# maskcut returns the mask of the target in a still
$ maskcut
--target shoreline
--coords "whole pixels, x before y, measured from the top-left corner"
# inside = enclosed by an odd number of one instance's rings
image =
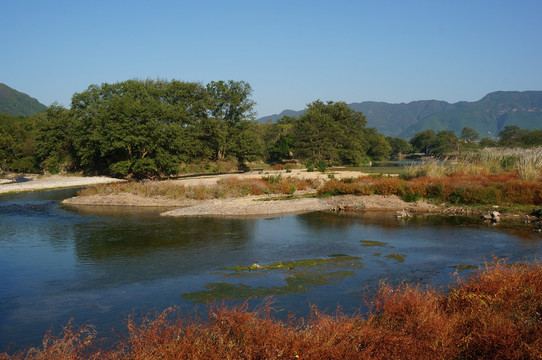
[[[301,213],[317,211],[374,212],[395,212],[396,217],[409,217],[415,214],[438,214],[452,216],[482,216],[490,211],[495,211],[494,207],[474,208],[463,206],[454,206],[436,205],[422,199],[416,202],[406,202],[396,195],[367,195],[363,196],[343,195],[324,198],[310,197],[315,190],[296,191],[294,196],[276,194],[203,200],[183,199],[173,199],[165,197],[148,197],[126,193],[111,195],[101,195],[79,196],[63,200],[61,204],[71,206],[92,206],[147,207],[164,208],[163,216],[214,216],[229,217],[266,216]],[[23,175],[27,180],[23,182],[13,182],[13,179],[4,179],[0,184],[0,194],[85,186],[97,184],[120,182],[124,180],[101,176],[86,177],[70,175]],[[232,177],[250,178],[277,175],[325,180],[332,174],[338,178],[345,178],[363,175],[358,172],[336,172],[324,173],[297,171],[289,173],[282,171],[269,171],[264,174],[256,173],[210,175],[194,176],[181,179],[163,180],[178,185],[190,186],[211,185],[222,179]],[[525,213],[502,213],[499,217],[503,220],[525,223],[540,231],[542,227],[542,219]]]
[[[3,180],[0,184],[0,194],[5,194],[23,192],[29,191],[46,190],[93,185],[94,184],[99,184],[123,181],[123,180],[102,176],[89,176],[91,177],[72,175],[44,175],[26,174],[20,176],[26,180],[22,182],[17,182],[13,179],[1,179]]]

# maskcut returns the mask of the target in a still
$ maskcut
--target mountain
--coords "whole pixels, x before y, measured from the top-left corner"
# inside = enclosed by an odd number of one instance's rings
[[[523,92],[509,91],[500,91],[488,94],[478,101],[474,102],[460,102],[452,104],[445,101],[429,100],[415,101],[408,103],[393,104],[382,102],[374,102],[350,103],[349,107],[365,114],[368,122],[367,126],[377,128],[379,132],[387,136],[403,137],[408,139],[418,132],[428,129],[436,131],[445,130],[452,130],[459,135],[464,126],[472,127],[483,137],[495,137],[506,125],[515,125],[525,129],[542,129],[542,91],[527,91]],[[258,119],[259,123],[273,122],[285,115],[292,116],[300,116],[304,111],[297,111],[287,110],[279,114],[268,116]]]
[[[430,115],[411,125],[400,134],[401,137],[409,138],[418,132],[427,129],[431,129],[435,131],[450,130],[460,133],[461,129],[466,126],[470,127],[477,131],[481,137],[495,137],[505,126],[515,125],[525,129],[542,129],[542,91],[527,91],[523,92],[502,91],[490,93],[477,102],[466,102],[459,108]]]
[[[0,82],[0,114],[2,113],[17,116],[29,116],[45,110],[47,107],[35,99],[24,93],[22,93]]]

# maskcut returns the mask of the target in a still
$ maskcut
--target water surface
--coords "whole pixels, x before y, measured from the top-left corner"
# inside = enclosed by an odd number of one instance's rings
[[[129,313],[141,314],[175,305],[189,313],[195,306],[205,309],[205,300],[238,299],[252,298],[251,307],[273,294],[278,317],[290,314],[306,315],[312,303],[332,312],[340,304],[347,313],[357,311],[363,305],[363,294],[384,279],[392,283],[409,282],[445,287],[453,281],[454,265],[481,265],[495,256],[508,258],[510,262],[532,260],[542,254],[542,237],[527,230],[503,230],[474,219],[433,216],[399,220],[388,214],[350,214],[316,213],[264,218],[182,218],[160,217],[158,209],[136,209],[112,207],[70,207],[59,205],[60,200],[74,195],[75,189],[0,195],[0,351],[39,344],[44,332],[52,327],[58,329],[72,318],[76,324],[91,322],[102,332],[123,328],[123,321]]]

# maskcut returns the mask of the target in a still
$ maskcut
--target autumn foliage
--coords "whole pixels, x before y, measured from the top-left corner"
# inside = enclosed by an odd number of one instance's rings
[[[525,265],[508,265],[500,260],[473,273],[468,279],[459,278],[457,283],[445,293],[410,285],[394,286],[382,284],[370,302],[372,309],[369,315],[336,313],[324,314],[314,308],[309,319],[276,320],[271,303],[249,312],[246,304],[239,306],[210,306],[208,320],[202,320],[194,316],[182,317],[174,307],[140,320],[129,317],[127,323],[129,334],[110,346],[101,346],[92,327],[84,327],[78,330],[69,325],[57,336],[47,334],[41,346],[12,355],[2,354],[0,359],[249,359],[532,359],[542,357],[542,265],[538,263]]]

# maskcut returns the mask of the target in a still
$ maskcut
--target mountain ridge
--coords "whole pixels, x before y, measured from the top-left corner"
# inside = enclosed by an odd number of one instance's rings
[[[477,131],[481,137],[495,137],[505,126],[514,125],[527,129],[542,129],[542,91],[496,91],[487,94],[479,100],[474,102],[462,101],[451,103],[440,100],[419,100],[406,103],[399,103],[393,104],[385,102],[368,101],[348,104],[353,110],[363,112],[368,120],[367,127],[375,127],[378,131],[387,136],[409,138],[418,132],[429,129],[436,131],[445,130],[450,130],[455,132],[459,135],[463,127],[468,126]],[[300,116],[304,111],[286,110],[278,114],[263,117],[258,119],[259,123],[274,122],[284,115],[293,116]]]
[[[0,114],[8,114],[14,116],[29,116],[45,110],[47,107],[39,102],[37,99],[31,97],[27,94],[18,91],[0,82]]]

